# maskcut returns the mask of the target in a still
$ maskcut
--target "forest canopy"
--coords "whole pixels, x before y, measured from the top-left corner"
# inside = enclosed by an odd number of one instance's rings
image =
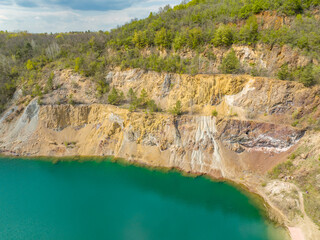
[[[318,61],[320,54],[320,37],[319,18],[313,13],[318,13],[320,0],[192,0],[173,7],[165,6],[156,13],[152,13],[145,19],[133,19],[131,22],[110,31],[90,32],[74,32],[54,34],[31,34],[27,32],[0,32],[0,112],[12,96],[18,85],[25,94],[35,95],[50,91],[50,78],[54,69],[72,69],[76,72],[83,75],[96,82],[101,94],[109,90],[103,83],[107,71],[115,67],[128,68],[141,68],[147,70],[195,74],[200,73],[211,73],[210,64],[216,60],[216,56],[207,49],[212,47],[221,48],[230,53],[225,55],[220,68],[221,73],[246,73],[259,75],[258,71],[244,72],[232,49],[236,45],[246,45],[254,48],[257,44],[288,46],[299,50],[301,54],[311,57]],[[283,65],[276,75],[264,75],[281,79],[300,81],[309,87],[319,82],[320,69],[317,64],[311,63],[304,67],[292,69],[290,65]],[[263,12],[268,12],[290,20],[277,29],[262,27],[256,16]]]

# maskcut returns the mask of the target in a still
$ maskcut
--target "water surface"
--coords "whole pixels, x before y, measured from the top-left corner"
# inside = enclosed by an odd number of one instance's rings
[[[285,238],[283,230],[276,228],[265,220],[258,208],[250,200],[247,196],[235,188],[225,183],[216,183],[202,177],[192,178],[183,176],[175,172],[164,173],[159,171],[154,171],[134,166],[126,166],[108,161],[99,163],[95,162],[62,162],[58,164],[42,161],[0,158],[0,240],[35,240],[88,240],[92,239],[129,240],[221,240],[281,240]]]

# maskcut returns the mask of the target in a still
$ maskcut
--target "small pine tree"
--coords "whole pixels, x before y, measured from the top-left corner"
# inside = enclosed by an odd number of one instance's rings
[[[245,24],[241,29],[239,35],[240,33],[240,39],[243,40],[241,41],[250,45],[254,43],[258,40],[258,25],[257,20],[255,16],[250,16],[252,17],[249,17]]]
[[[52,91],[53,89],[53,84],[54,72],[51,72],[47,81],[45,91],[46,89],[46,92]]]
[[[227,47],[232,45],[235,39],[235,36],[233,28],[227,25],[223,25],[222,23],[216,31],[213,38],[212,43],[213,43],[215,47],[221,46],[225,46]]]
[[[147,103],[148,99],[148,95],[146,90],[144,89],[142,89],[140,95],[139,100],[140,106],[145,106]]]
[[[137,98],[136,93],[132,90],[134,89],[130,88],[127,94],[128,101],[131,103],[137,100]]]
[[[113,87],[110,94],[108,96],[108,102],[113,105],[117,105],[121,103],[123,101],[124,97],[124,95],[122,91],[118,91],[117,89]]]
[[[172,114],[177,116],[182,114],[182,109],[181,102],[182,101],[178,100],[175,105],[171,111]]]
[[[303,86],[309,87],[315,84],[315,80],[313,74],[313,68],[311,64],[307,66],[306,66],[301,73],[299,80],[299,82],[303,83],[305,85]]]
[[[97,83],[96,89],[99,97],[100,97],[104,94],[108,92],[109,92],[110,88],[109,89],[109,84],[102,80],[99,80]]]
[[[147,109],[148,109],[150,113],[157,112],[159,109],[154,100],[149,100],[147,103]]]
[[[129,107],[129,111],[132,112],[136,111],[137,107],[138,106],[137,101],[132,101],[134,102],[131,102]]]
[[[240,70],[240,62],[236,55],[234,50],[232,48],[231,50],[222,60],[222,62],[220,68],[221,72],[225,74],[234,74],[239,72]]]
[[[281,80],[292,80],[292,75],[290,71],[289,72],[288,64],[284,64],[284,66],[283,64],[277,74],[278,78]]]

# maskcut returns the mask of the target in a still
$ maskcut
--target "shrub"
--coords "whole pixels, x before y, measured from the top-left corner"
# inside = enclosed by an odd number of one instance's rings
[[[128,101],[131,103],[137,100],[137,98],[136,93],[132,90],[134,89],[130,88],[127,94]]]
[[[79,57],[77,57],[74,61],[75,64],[74,67],[75,72],[80,72],[80,68],[83,63],[83,59]]]
[[[195,49],[200,45],[202,44],[202,30],[199,28],[194,28],[188,31],[188,45],[191,49]]]
[[[285,64],[281,66],[279,71],[278,71],[277,75],[280,80],[292,80],[292,75],[288,68],[288,64]]]
[[[175,105],[171,110],[170,112],[174,115],[175,115],[177,116],[182,114],[182,110],[181,101],[179,100],[177,101],[176,101]]]
[[[104,94],[108,92],[109,92],[110,89],[109,84],[102,80],[99,80],[97,83],[96,89],[99,97],[100,97]]]
[[[295,127],[299,124],[299,120],[295,120],[291,125],[294,127]]]
[[[291,160],[289,160],[285,162],[278,165],[270,172],[269,171],[269,176],[274,179],[279,177],[280,174],[289,174],[290,172],[294,170],[294,166]]]
[[[233,28],[227,25],[221,24],[214,34],[214,37],[212,41],[215,47],[222,46],[231,46],[233,43],[235,39],[235,32]]]
[[[148,101],[148,95],[145,89],[143,88],[141,91],[139,99],[139,105],[143,107],[145,107]]]
[[[243,43],[248,43],[246,44],[250,45],[254,43],[257,42],[258,38],[258,25],[257,20],[255,16],[250,16],[252,17],[249,17],[245,24],[241,29],[239,35],[240,33],[240,38]]]
[[[108,96],[108,102],[113,105],[117,105],[121,103],[124,99],[124,95],[122,91],[118,91],[117,89],[113,87],[110,94]]]
[[[45,89],[47,93],[48,92],[53,90],[53,84],[54,72],[51,72],[48,78]]]
[[[75,103],[74,99],[73,101],[73,96],[71,93],[68,98],[68,104],[74,105]]]
[[[212,116],[217,117],[218,115],[217,109],[216,111],[215,108],[212,112]]]
[[[179,50],[185,46],[187,42],[187,38],[184,34],[180,33],[177,33],[175,36],[174,40],[173,38],[173,44],[172,42],[173,47],[175,50]]]
[[[148,44],[148,40],[147,33],[144,31],[135,31],[132,38],[132,43],[138,48],[143,48],[147,46]]]
[[[221,72],[225,74],[231,74],[238,73],[240,70],[240,62],[236,55],[234,50],[232,49],[222,60],[222,62],[220,68]]]
[[[301,0],[285,0],[283,3],[283,4],[280,9],[284,14],[289,15],[294,15],[294,14],[302,12],[303,8],[302,7]]]
[[[315,80],[313,74],[313,69],[311,64],[309,64],[309,65],[305,67],[302,71],[300,76],[299,81],[300,82],[304,84],[304,86],[309,87],[315,84]]]
[[[132,101],[134,102],[131,102],[129,107],[129,111],[132,112],[136,111],[136,110],[138,106],[138,105],[137,101]]]
[[[36,63],[29,59],[26,64],[27,71],[28,69],[30,71],[35,69],[36,65]]]
[[[147,103],[147,108],[149,111],[151,113],[159,111],[159,108],[156,104],[154,100],[149,100]]]
[[[161,47],[162,48],[169,48],[171,47],[172,39],[172,34],[170,30],[166,30],[165,28],[161,28],[161,30],[157,31],[155,35],[154,41],[156,45]]]

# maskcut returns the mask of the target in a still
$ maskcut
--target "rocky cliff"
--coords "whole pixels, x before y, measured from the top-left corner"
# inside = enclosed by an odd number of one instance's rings
[[[230,180],[241,184],[263,197],[270,207],[270,216],[278,221],[304,233],[306,239],[319,239],[319,229],[305,212],[301,190],[294,184],[283,179],[270,179],[266,173],[278,164],[286,161],[289,155],[305,143],[308,138],[316,141],[317,135],[309,126],[317,127],[317,119],[320,114],[319,88],[306,88],[297,83],[239,75],[195,75],[163,74],[136,69],[132,70],[108,72],[105,80],[125,93],[131,88],[139,93],[144,88],[150,97],[162,108],[163,112],[147,113],[142,111],[130,112],[127,104],[118,107],[106,104],[104,98],[99,98],[95,95],[94,88],[81,77],[69,71],[56,72],[55,84],[61,86],[49,94],[45,95],[40,106],[37,99],[30,99],[16,95],[11,107],[0,117],[0,149],[2,153],[10,155],[37,156],[106,156],[110,155],[150,166],[177,168],[183,171],[198,174],[205,174],[215,178]],[[184,114],[180,117],[167,113],[177,100],[181,101]],[[63,103],[71,93],[76,104],[72,105]]]

